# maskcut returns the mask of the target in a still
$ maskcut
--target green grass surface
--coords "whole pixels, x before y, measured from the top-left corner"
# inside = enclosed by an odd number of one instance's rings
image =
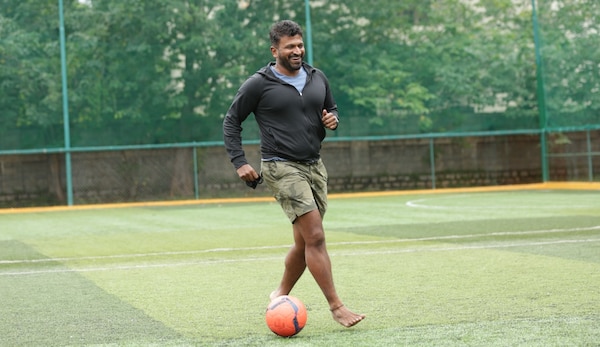
[[[600,196],[598,192],[573,191],[518,191],[506,192],[418,195],[333,199],[324,223],[338,291],[348,307],[367,315],[367,319],[349,330],[333,322],[326,303],[308,271],[292,293],[306,303],[309,319],[303,331],[292,339],[280,338],[270,332],[263,321],[269,293],[277,286],[283,267],[283,259],[291,241],[291,227],[276,203],[262,203],[124,208],[30,213],[0,214],[0,346],[476,346],[597,346],[600,340]]]

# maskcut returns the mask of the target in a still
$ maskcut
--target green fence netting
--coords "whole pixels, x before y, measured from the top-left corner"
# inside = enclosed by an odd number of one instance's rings
[[[239,85],[252,73],[272,60],[267,33],[272,23],[280,19],[293,19],[305,27],[306,58],[329,76],[344,126],[329,137],[335,141],[401,138],[432,138],[497,134],[516,135],[526,133],[542,137],[542,167],[557,165],[567,156],[592,168],[600,150],[596,140],[600,122],[600,45],[596,44],[600,28],[600,3],[596,0],[386,0],[356,1],[222,0],[204,1],[174,0],[0,0],[0,156],[84,152],[115,149],[181,147],[185,144],[220,144],[222,119]],[[258,140],[258,129],[249,121],[245,127],[245,140]],[[64,31],[65,69],[61,69],[61,27]],[[2,172],[4,182],[9,181],[9,169]],[[59,4],[63,7],[64,22],[60,22]],[[71,160],[60,157],[58,167]]]
[[[64,0],[70,134],[72,147],[219,141],[221,120],[240,82],[271,59],[267,34],[271,22],[281,18],[292,18],[311,29],[313,63],[329,75],[343,120],[348,124],[338,132],[339,137],[528,129],[539,128],[538,79],[542,86],[547,127],[557,128],[600,124],[600,46],[596,45],[600,19],[600,4],[595,0],[487,1],[311,1],[311,22],[307,22],[302,1],[172,1]],[[58,12],[57,1],[3,0],[0,9],[1,52],[0,150],[63,147],[64,143]],[[537,78],[533,27],[539,26],[542,74]],[[532,22],[532,4],[537,4],[537,23]]]

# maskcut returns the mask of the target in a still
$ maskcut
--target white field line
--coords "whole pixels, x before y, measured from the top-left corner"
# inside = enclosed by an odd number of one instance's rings
[[[0,276],[9,276],[32,275],[40,274],[63,273],[73,273],[96,272],[124,270],[149,269],[156,268],[164,268],[190,266],[207,265],[231,263],[250,262],[259,261],[281,260],[281,257],[247,257],[249,258],[235,259],[220,259],[204,260],[180,262],[166,263],[131,265],[119,265],[104,267],[76,268],[50,269],[42,270],[38,270],[6,272],[0,272]]]
[[[56,262],[74,262],[90,260],[107,260],[111,259],[159,257],[213,253],[217,253],[275,249],[287,249],[291,245],[278,245],[274,246],[266,246],[230,248],[218,248],[202,250],[163,252],[140,253],[99,256],[70,257],[35,259],[7,260],[0,260],[0,265],[9,264],[43,263]],[[355,245],[388,244],[427,241],[434,241],[455,240],[484,237],[497,236],[527,235],[561,233],[600,230],[600,225],[595,226],[572,228],[525,231],[484,233],[476,234],[437,236],[417,238],[394,239],[365,241],[337,242],[328,243],[329,246],[344,245]]]
[[[488,205],[481,205],[471,206],[460,204],[453,206],[447,206],[431,204],[427,202],[437,202],[441,200],[450,200],[455,201],[458,199],[464,200],[475,195],[468,194],[464,194],[459,196],[442,196],[430,198],[426,198],[408,201],[404,204],[408,207],[435,210],[484,210],[527,209],[533,209],[540,210],[538,209],[551,210],[560,210],[578,208],[589,208],[593,207],[588,204],[584,205],[576,205],[572,204],[564,205],[557,205],[555,204],[547,206],[541,205],[523,205],[507,204],[502,206]]]
[[[0,272],[0,276],[16,276],[61,273],[74,273],[97,272],[125,270],[140,270],[158,268],[167,268],[188,266],[209,265],[217,265],[229,263],[243,263],[259,261],[281,261],[282,257],[266,256],[268,257],[251,257],[236,259],[218,259],[178,262],[132,265],[119,265],[103,267],[73,268],[19,271],[7,272]],[[443,247],[415,248],[386,250],[370,251],[338,251],[330,253],[332,257],[355,256],[383,255],[426,252],[440,252],[507,248],[524,247],[565,244],[590,243],[600,242],[600,238],[595,239],[567,239],[550,241],[530,242],[503,244],[472,245],[468,246]]]
[[[287,248],[291,245],[278,245],[276,246],[259,246],[255,247],[223,248],[218,248],[203,250],[182,251],[160,252],[125,254],[98,256],[68,257],[60,258],[29,259],[17,260],[0,260],[0,265],[7,264],[43,263],[52,262],[73,262],[89,260],[99,260],[120,259],[125,258],[130,259],[135,258],[158,257],[162,257],[184,255],[190,255],[212,253],[220,253],[240,251],[278,249]]]
[[[524,247],[551,245],[562,244],[589,243],[600,242],[600,238],[596,239],[567,239],[551,241],[528,242],[522,243],[499,244],[495,245],[488,244],[464,246],[446,247],[417,248],[407,249],[402,249],[371,251],[343,252],[342,256],[361,255],[371,255],[392,254],[407,253],[430,252],[455,251],[472,250],[505,248]],[[335,253],[332,255],[340,255]]]
[[[504,232],[499,232],[474,234],[439,236],[427,237],[408,239],[401,239],[381,240],[371,241],[349,242],[344,242],[332,243],[332,245],[343,245],[366,244],[378,244],[421,241],[432,241],[455,240],[472,238],[496,236],[528,235],[560,233],[565,233],[583,231],[587,231],[600,230],[600,225],[596,226],[562,229],[552,229],[542,230],[526,231]]]

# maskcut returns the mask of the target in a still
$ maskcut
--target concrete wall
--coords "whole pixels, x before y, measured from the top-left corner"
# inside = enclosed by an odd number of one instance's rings
[[[433,187],[431,153],[434,153],[435,188],[533,183],[542,181],[539,136],[517,135],[513,136],[442,138],[433,140],[433,152],[428,139],[376,141],[327,142],[323,144],[322,155],[329,172],[329,190],[333,193],[356,191],[400,190],[411,189],[429,189]],[[117,151],[72,153],[74,199],[75,204],[180,199],[195,199],[193,152],[190,148],[175,149]],[[0,207],[36,206],[65,204],[64,156],[59,154],[0,156]],[[249,189],[239,180],[222,147],[197,148],[199,198],[270,195],[263,185],[254,191]],[[569,136],[569,142],[550,141],[551,151],[559,156],[550,158],[551,180],[588,180],[589,160],[586,156],[560,156],[561,152],[570,153],[584,152],[587,148],[585,133]],[[252,165],[258,170],[260,163],[258,146],[245,146],[246,154]],[[593,163],[593,171],[600,175],[600,160],[596,157]],[[592,144],[600,147],[600,135],[596,131]]]

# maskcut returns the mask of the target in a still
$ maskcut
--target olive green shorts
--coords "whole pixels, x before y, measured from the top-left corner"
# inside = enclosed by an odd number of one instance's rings
[[[286,215],[293,224],[298,217],[318,208],[322,218],[327,210],[327,183],[328,177],[326,169],[321,159],[320,159],[312,164],[306,164],[289,161],[263,161],[261,164],[261,171],[264,181],[272,192],[274,197],[278,201]]]

